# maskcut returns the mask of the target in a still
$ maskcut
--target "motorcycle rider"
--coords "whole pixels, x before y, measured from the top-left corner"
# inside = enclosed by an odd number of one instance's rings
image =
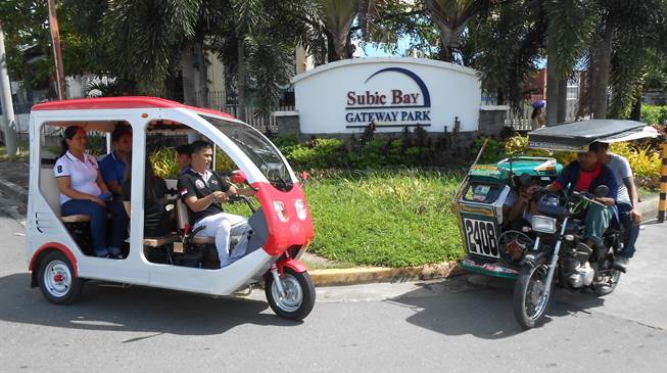
[[[606,165],[601,162],[599,154],[595,151],[597,147],[589,147],[588,152],[581,152],[577,154],[577,159],[566,166],[554,182],[546,188],[552,192],[573,189],[582,192],[592,193],[598,186],[605,185],[610,189],[607,197],[594,197],[594,201],[599,202],[590,204],[585,217],[585,242],[579,244],[578,249],[581,265],[577,270],[581,272],[591,273],[587,258],[593,251],[592,249],[600,250],[604,249],[603,235],[610,225],[616,212],[616,202],[618,194],[618,186],[614,174]]]
[[[629,162],[626,158],[608,151],[610,144],[599,142],[591,144],[591,149],[597,153],[601,162],[611,169],[616,179],[618,186],[618,196],[617,205],[619,213],[619,220],[625,226],[626,232],[624,247],[622,251],[615,261],[615,266],[625,271],[629,262],[635,252],[635,246],[639,233],[639,225],[642,219],[641,213],[638,209],[638,196],[637,189]]]

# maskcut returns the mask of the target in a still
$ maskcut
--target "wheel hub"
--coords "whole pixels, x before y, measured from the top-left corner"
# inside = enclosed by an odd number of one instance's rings
[[[54,297],[63,297],[69,292],[72,284],[72,278],[69,267],[63,262],[59,260],[56,260],[49,263],[44,274],[44,282],[46,286],[46,290]]]
[[[284,290],[284,295],[279,294],[278,288],[275,282],[272,286],[273,297],[279,307],[287,312],[294,312],[299,309],[303,300],[303,292],[297,279],[290,275],[286,275],[280,279]]]

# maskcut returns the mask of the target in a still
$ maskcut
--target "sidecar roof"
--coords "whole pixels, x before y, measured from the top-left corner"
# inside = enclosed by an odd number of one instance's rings
[[[626,120],[611,120],[593,119],[550,127],[544,127],[529,133],[529,148],[550,150],[557,151],[587,151],[588,146],[596,141],[608,143],[635,140],[645,138],[654,138],[659,135],[656,129],[641,122]]]

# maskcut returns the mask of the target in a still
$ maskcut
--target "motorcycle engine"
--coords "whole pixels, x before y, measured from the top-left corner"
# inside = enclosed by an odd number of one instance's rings
[[[572,263],[574,268],[568,278],[569,285],[573,288],[580,288],[584,286],[590,286],[595,278],[595,270],[591,266],[589,262],[587,261],[582,264],[576,259]]]

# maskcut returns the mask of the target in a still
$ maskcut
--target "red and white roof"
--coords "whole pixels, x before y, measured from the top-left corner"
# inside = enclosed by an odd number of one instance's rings
[[[160,98],[143,96],[124,96],[122,97],[110,97],[66,100],[58,101],[53,101],[37,104],[32,107],[33,111],[75,110],[102,110],[125,109],[144,109],[167,108],[181,108],[195,111],[199,113],[208,114],[230,119],[236,119],[227,113],[215,110],[185,105],[177,102]]]

